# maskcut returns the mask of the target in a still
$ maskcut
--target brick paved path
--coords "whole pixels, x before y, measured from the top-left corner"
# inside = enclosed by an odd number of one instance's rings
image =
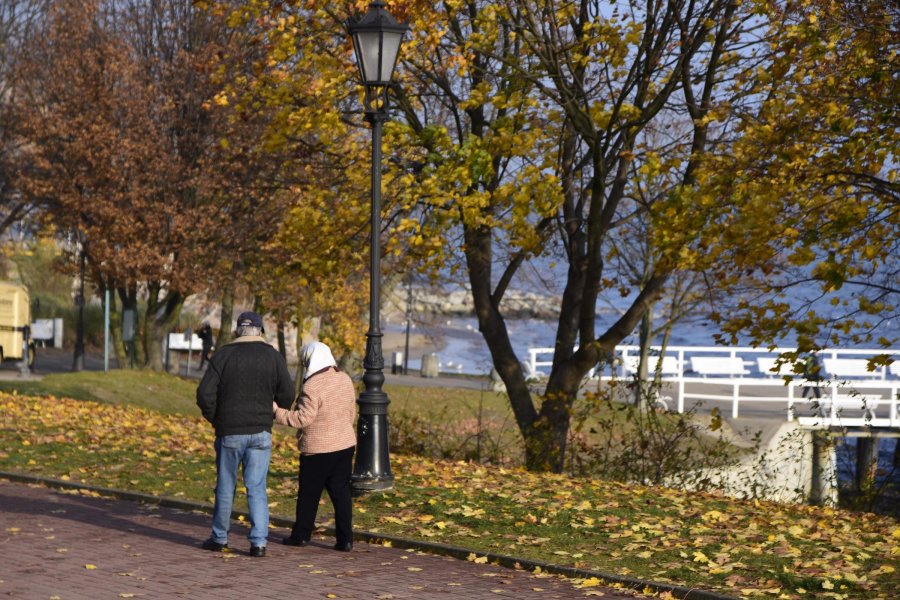
[[[273,529],[266,558],[249,558],[245,526],[233,526],[230,542],[233,552],[223,554],[203,551],[198,544],[209,535],[209,515],[90,496],[32,485],[0,481],[0,597],[35,599],[96,600],[123,598],[260,599],[450,599],[510,598],[563,599],[599,596],[606,598],[634,598],[635,593],[603,587],[577,589],[570,581],[454,559],[358,542],[350,554],[332,550],[333,539],[319,538],[306,548],[290,548],[279,543],[286,530]]]

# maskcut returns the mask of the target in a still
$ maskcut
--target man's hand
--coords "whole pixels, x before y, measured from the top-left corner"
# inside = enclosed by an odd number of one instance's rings
[[[272,405],[273,415],[274,415],[278,408],[279,408],[277,403],[274,400]]]

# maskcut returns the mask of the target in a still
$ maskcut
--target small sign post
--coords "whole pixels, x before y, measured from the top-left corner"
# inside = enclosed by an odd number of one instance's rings
[[[184,338],[187,343],[188,347],[188,359],[187,364],[186,375],[189,375],[191,369],[192,355],[192,330],[189,326],[184,333]]]

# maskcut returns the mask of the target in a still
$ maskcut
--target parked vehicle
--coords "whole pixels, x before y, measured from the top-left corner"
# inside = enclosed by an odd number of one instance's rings
[[[27,288],[18,284],[6,282],[0,282],[0,360],[22,360],[24,348],[27,348],[29,367],[33,366],[35,355],[35,346],[30,337],[31,309],[29,294]]]

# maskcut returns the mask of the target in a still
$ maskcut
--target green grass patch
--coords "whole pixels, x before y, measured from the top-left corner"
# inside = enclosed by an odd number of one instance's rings
[[[15,393],[31,396],[51,396],[111,404],[135,406],[154,410],[167,414],[199,414],[194,400],[198,381],[147,370],[111,370],[107,372],[97,371],[86,371],[46,375],[39,380],[27,381],[0,381],[0,392]]]

